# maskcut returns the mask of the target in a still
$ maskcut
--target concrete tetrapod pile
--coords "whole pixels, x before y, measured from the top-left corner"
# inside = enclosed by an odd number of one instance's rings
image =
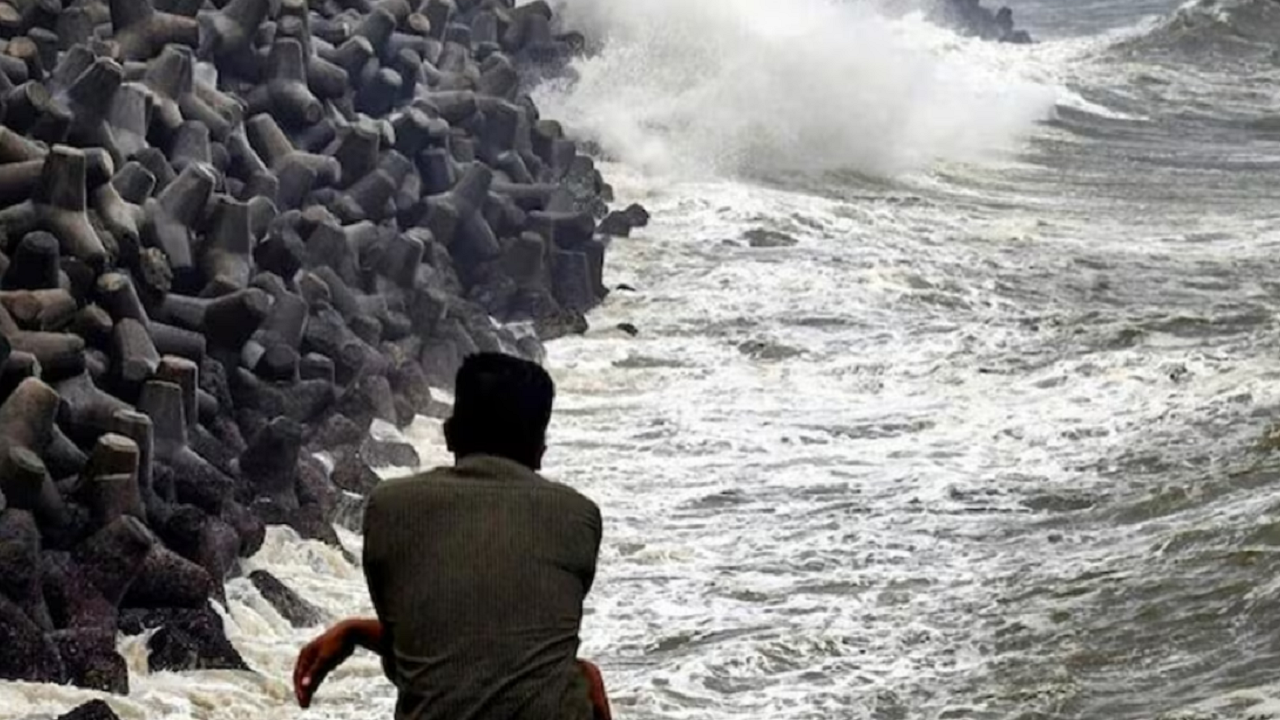
[[[584,313],[603,298],[604,239],[648,222],[642,208],[607,214],[612,190],[557,122],[542,118],[525,92],[531,79],[559,71],[582,45],[580,37],[555,32],[551,9],[541,0],[513,8],[513,0],[154,0],[2,0],[0,6],[0,625],[0,678],[66,683],[118,693],[128,692],[128,670],[115,649],[116,634],[149,631],[150,669],[245,668],[209,603],[263,542],[265,524],[288,524],[305,537],[337,543],[332,524],[346,492],[368,491],[370,454],[412,463],[412,452],[376,446],[366,439],[374,418],[402,426],[439,408],[429,388],[448,385],[463,356],[481,349],[538,356],[541,340],[584,329]],[[297,609],[297,599],[266,577],[257,585]],[[314,459],[315,448],[333,452],[333,468]],[[521,336],[508,328],[522,320],[535,331]]]

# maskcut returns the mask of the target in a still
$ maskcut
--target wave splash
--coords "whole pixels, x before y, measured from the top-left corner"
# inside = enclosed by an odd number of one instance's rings
[[[1148,31],[1119,46],[1119,50],[1135,52],[1158,50],[1176,51],[1185,57],[1212,54],[1229,57],[1262,53],[1270,62],[1280,45],[1275,41],[1280,28],[1280,4],[1273,0],[1189,0],[1154,25]]]
[[[922,12],[889,19],[871,3],[830,0],[644,0],[560,0],[558,12],[567,25],[600,42],[601,53],[575,63],[576,81],[545,84],[534,93],[541,109],[598,144],[608,155],[635,167],[658,172],[749,174],[798,169],[851,169],[875,176],[924,169],[936,161],[970,161],[1014,149],[1039,121],[1050,117],[1058,90],[1026,79],[1018,66],[1034,52],[966,40],[924,21]]]

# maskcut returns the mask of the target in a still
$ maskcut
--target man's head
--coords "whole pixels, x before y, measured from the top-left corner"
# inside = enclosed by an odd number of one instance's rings
[[[518,462],[535,470],[540,469],[554,397],[554,384],[545,370],[535,363],[499,353],[479,353],[466,358],[456,377],[454,414],[445,424],[444,431],[449,450],[459,458],[477,454],[493,455]]]

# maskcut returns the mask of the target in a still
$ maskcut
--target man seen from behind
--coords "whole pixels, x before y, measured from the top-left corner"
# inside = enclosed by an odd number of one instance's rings
[[[412,477],[382,482],[368,497],[364,523],[364,570],[377,618],[344,620],[302,650],[293,676],[299,704],[307,708],[323,679],[359,646],[380,654],[385,672],[398,691],[395,720],[608,720],[609,710],[597,668],[576,659],[584,600],[594,581],[602,528],[599,507],[577,491],[539,476],[554,397],[553,381],[538,364],[501,354],[485,353],[468,357],[457,374],[454,411],[443,430],[456,464]]]

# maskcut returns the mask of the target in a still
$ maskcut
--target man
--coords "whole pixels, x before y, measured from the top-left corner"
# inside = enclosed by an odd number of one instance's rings
[[[602,526],[598,506],[577,491],[539,476],[554,396],[553,381],[538,364],[488,352],[468,357],[457,374],[454,410],[443,431],[456,463],[415,477],[382,482],[368,497],[364,526],[364,571],[378,618],[345,620],[308,645],[300,654],[294,673],[296,698],[305,709],[325,677],[360,646],[380,654],[387,675],[398,690],[395,720],[607,720],[610,714],[597,668],[576,659],[584,599],[594,580]]]

